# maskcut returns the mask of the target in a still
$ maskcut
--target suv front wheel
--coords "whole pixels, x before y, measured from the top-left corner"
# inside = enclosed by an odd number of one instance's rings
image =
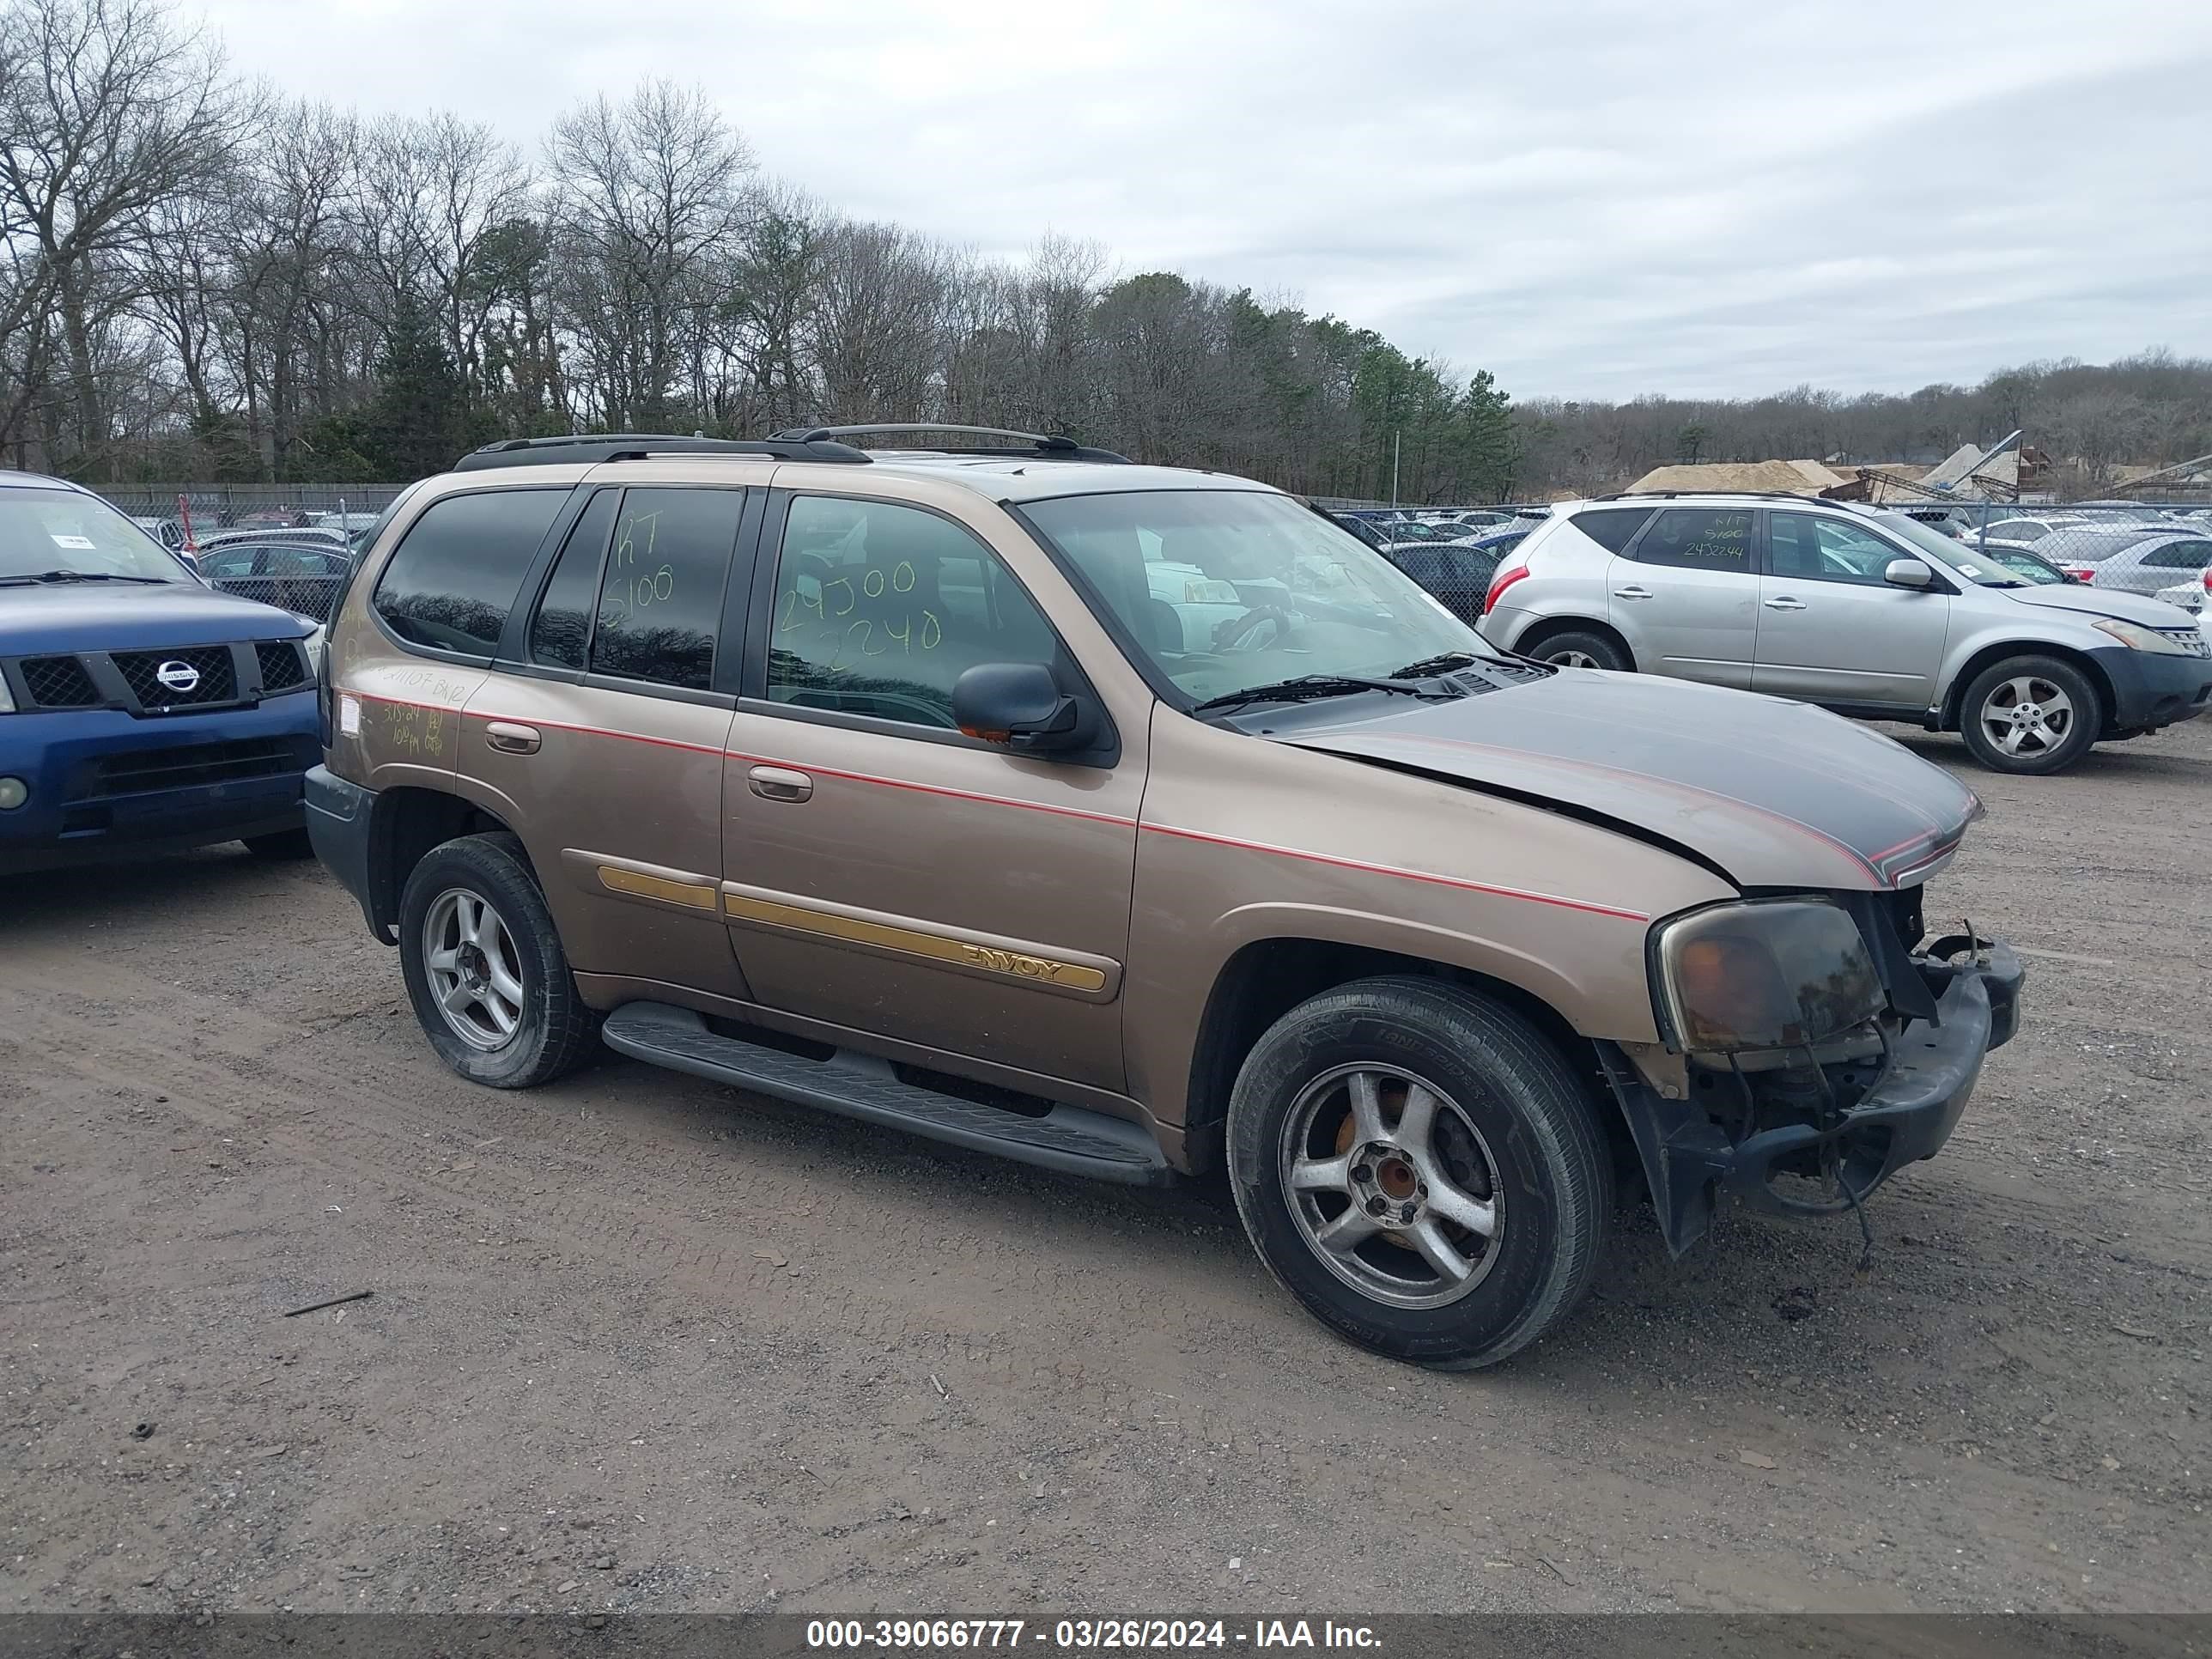
[[[2103,706],[2096,689],[2085,674],[2063,659],[2043,656],[2022,656],[1995,663],[1974,678],[1961,700],[1960,735],[1978,762],[1992,770],[2014,775],[2045,775],[2057,772],[2076,763],[2098,738],[2103,722]]]
[[[595,1047],[597,1019],[580,1000],[550,911],[512,834],[495,833],[459,838],[434,848],[413,869],[402,895],[398,928],[404,977],[418,1019],[433,1047],[451,1068],[466,1079],[495,1087],[525,1088],[547,1082],[575,1067]]]
[[[1228,1159],[1233,1194],[1249,1237],[1272,1273],[1322,1322],[1353,1342],[1394,1358],[1443,1370],[1494,1364],[1536,1340],[1571,1310],[1589,1286],[1611,1208],[1611,1166],[1586,1092],[1548,1038],[1514,1012],[1468,988],[1413,978],[1358,981],[1297,1006],[1261,1036],[1243,1066],[1228,1108]]]

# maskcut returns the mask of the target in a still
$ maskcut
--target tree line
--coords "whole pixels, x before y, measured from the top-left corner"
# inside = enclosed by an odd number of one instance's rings
[[[658,80],[562,113],[533,154],[453,112],[374,119],[233,81],[216,42],[162,0],[8,0],[0,15],[0,439],[13,460],[91,481],[394,481],[445,467],[462,449],[498,438],[613,429],[752,435],[796,425],[925,419],[1066,434],[1142,457],[1258,473],[1310,494],[1387,495],[1395,464],[1407,499],[1498,497],[1514,486],[1510,403],[1486,373],[1465,376],[1339,319],[1163,271],[1119,276],[1098,246],[1048,237],[1018,263],[988,260],[896,225],[854,222],[762,175],[746,143],[702,92]]]
[[[1829,455],[1892,460],[2039,418],[2067,446],[2115,459],[2212,449],[2212,365],[2154,355],[2104,369],[2046,364],[1902,398],[1844,398],[1808,388],[1758,401],[1513,404],[1486,370],[1466,374],[1329,314],[1168,272],[1119,273],[1099,245],[1048,236],[1019,261],[991,260],[898,225],[854,221],[763,174],[744,140],[702,92],[659,80],[567,110],[529,152],[455,112],[373,118],[235,79],[216,40],[165,0],[0,0],[0,455],[89,482],[397,482],[443,468],[462,450],[497,438],[619,429],[751,436],[795,425],[927,420],[1061,433],[1147,459],[1237,471],[1310,495],[1427,501],[1502,500],[1620,484],[1661,461]]]

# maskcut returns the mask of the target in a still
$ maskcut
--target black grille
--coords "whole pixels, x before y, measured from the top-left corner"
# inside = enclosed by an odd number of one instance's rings
[[[220,646],[161,651],[114,653],[113,660],[143,708],[160,708],[226,702],[236,700],[237,691],[233,660],[228,647]],[[198,674],[197,683],[185,691],[164,684],[157,676],[161,665],[173,662],[186,664]]]
[[[25,659],[19,665],[31,702],[40,707],[55,708],[94,706],[101,700],[84,664],[74,655]]]
[[[289,642],[262,642],[256,647],[264,692],[277,692],[291,689],[304,684],[307,676],[301,653],[295,646]]]
[[[270,777],[300,769],[302,763],[283,739],[248,739],[133,750],[101,757],[88,768],[71,799],[90,799]]]

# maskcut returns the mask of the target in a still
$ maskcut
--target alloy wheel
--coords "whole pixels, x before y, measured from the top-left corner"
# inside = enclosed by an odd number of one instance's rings
[[[1497,1261],[1504,1217],[1498,1168],[1484,1139],[1465,1111],[1444,1092],[1421,1078],[1386,1066],[1347,1066],[1327,1073],[1307,1086],[1285,1120],[1279,1169],[1291,1212],[1305,1242],[1332,1273],[1375,1302],[1405,1309],[1434,1308],[1454,1303],[1476,1288]]]
[[[2079,715],[2071,697],[2052,681],[2033,675],[2021,675],[1999,683],[1984,700],[1978,715],[1984,734],[1991,745],[2007,756],[2035,757],[2057,749],[2074,731]]]
[[[450,1029],[472,1048],[487,1052],[498,1050],[513,1039],[521,1023],[525,994],[515,945],[505,921],[481,894],[456,887],[439,893],[425,914],[422,934],[423,968],[433,997]]]

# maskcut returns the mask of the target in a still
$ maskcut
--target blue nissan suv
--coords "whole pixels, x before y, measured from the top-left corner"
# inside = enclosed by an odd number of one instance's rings
[[[217,591],[128,517],[91,492],[61,480],[0,471],[0,874],[237,840],[265,858],[307,857],[301,776],[320,757],[316,697],[319,644],[313,622],[288,611]]]

